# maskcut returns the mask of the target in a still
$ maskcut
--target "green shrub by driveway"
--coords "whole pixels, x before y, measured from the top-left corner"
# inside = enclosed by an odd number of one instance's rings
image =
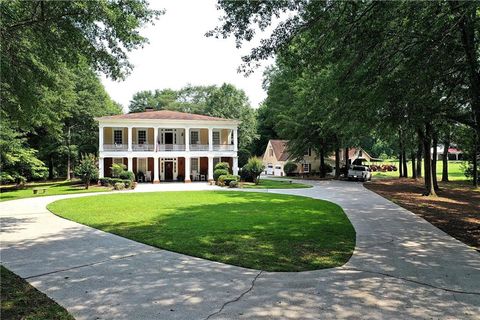
[[[355,230],[340,207],[330,202],[303,197],[277,194],[233,191],[186,191],[174,192],[119,194],[58,200],[47,207],[60,216],[83,224],[157,247],[198,257],[250,268],[272,271],[301,271],[333,267],[343,265],[352,254],[355,243]]]

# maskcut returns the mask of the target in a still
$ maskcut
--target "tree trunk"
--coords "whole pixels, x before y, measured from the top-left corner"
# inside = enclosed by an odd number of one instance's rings
[[[426,190],[424,195],[428,196],[437,197],[434,187],[433,180],[432,168],[431,153],[431,146],[432,128],[431,124],[426,124],[426,134],[422,138],[423,142],[424,160],[424,166],[425,186]]]
[[[51,181],[54,177],[54,167],[53,158],[50,154],[48,163],[49,175],[48,177]]]
[[[473,165],[473,184],[474,188],[478,188],[478,161],[477,157],[478,153],[478,142],[479,138],[478,134],[475,133],[474,142],[473,159],[472,157]]]
[[[422,176],[422,163],[423,145],[419,135],[418,147],[417,152],[417,159],[416,176],[417,178],[421,178]]]
[[[324,150],[322,146],[320,149],[320,177],[323,178],[325,177],[325,169],[324,154]]]
[[[449,139],[445,139],[444,144],[444,150],[442,158],[442,177],[441,181],[446,182],[450,181],[449,180],[448,175],[448,151],[450,144],[450,143]]]
[[[340,175],[340,149],[337,147],[335,150],[335,179],[339,179]]]
[[[412,170],[412,178],[416,180],[417,178],[417,174],[415,160],[415,152],[412,151],[411,154],[412,168],[411,166]]]
[[[402,153],[400,150],[399,157],[399,178],[402,178],[403,176],[403,164]]]
[[[67,140],[67,168],[66,179],[69,180],[71,179],[70,173],[71,171],[71,165],[70,148],[70,126],[68,127]],[[87,184],[87,188],[88,190],[88,186]]]
[[[345,167],[346,171],[345,174],[345,178],[349,177],[348,176],[349,164],[348,162],[349,158],[349,148],[347,148],[349,147],[345,148],[345,153],[344,157],[345,161]]]
[[[408,174],[407,161],[406,152],[404,147],[402,152],[403,168],[403,177],[408,178]]]
[[[437,173],[437,160],[438,156],[437,152],[438,142],[438,138],[436,133],[433,133],[433,146],[432,165],[432,177],[434,189],[437,191],[439,190],[438,184]]]

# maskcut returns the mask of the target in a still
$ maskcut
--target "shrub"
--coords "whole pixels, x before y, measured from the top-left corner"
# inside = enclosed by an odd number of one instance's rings
[[[126,180],[135,181],[135,174],[133,172],[129,171],[124,171],[120,173],[119,178]]]
[[[264,171],[265,167],[261,159],[257,157],[253,157],[248,160],[248,161],[244,168],[251,174],[253,178],[253,182],[258,185],[260,174]]]
[[[117,190],[124,190],[125,188],[125,184],[121,182],[117,182],[116,184],[115,182],[114,189]]]
[[[239,178],[238,176],[234,175],[226,174],[228,175],[223,175],[219,176],[218,181],[220,185],[227,185],[227,186],[233,181],[238,182]]]
[[[125,171],[126,171],[126,166],[123,164],[113,164],[112,167],[110,167],[112,175],[112,177],[116,178],[120,177],[121,174]]]
[[[238,181],[230,181],[229,186],[231,188],[237,188],[238,186]]]
[[[331,173],[333,169],[331,165],[327,163],[324,163],[323,167],[321,168],[320,169],[320,173],[323,178],[326,174]]]
[[[290,176],[294,173],[297,168],[297,164],[291,161],[287,161],[289,162],[285,163],[283,170],[287,176]]]
[[[221,169],[227,170],[227,172],[230,168],[229,163],[225,162],[220,162],[215,165],[214,170]]]
[[[242,181],[249,182],[253,182],[253,178],[249,171],[243,166],[239,171],[240,178]]]
[[[215,181],[218,181],[218,178],[223,175],[227,175],[229,174],[228,170],[224,169],[215,169],[213,177]]]
[[[90,184],[92,180],[98,179],[98,170],[96,157],[92,154],[83,154],[80,162],[75,169],[75,174],[81,178],[85,185],[86,189],[88,189]]]
[[[102,187],[103,186],[110,186],[112,185],[111,180],[111,178],[107,177],[103,177],[105,178],[100,178],[99,181]]]

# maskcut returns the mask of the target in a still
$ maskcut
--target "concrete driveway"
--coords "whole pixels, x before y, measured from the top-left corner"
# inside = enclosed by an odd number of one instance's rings
[[[53,200],[86,195],[57,196],[19,200],[0,203],[1,230],[1,260],[3,264],[62,305],[78,319],[357,319],[361,318],[370,319],[480,319],[480,254],[408,211],[371,192],[358,183],[332,181],[312,182],[315,188],[287,190],[265,190],[261,191],[300,195],[332,201],[343,207],[357,232],[357,244],[354,254],[348,263],[340,268],[294,273],[273,273],[236,267],[161,250],[62,219],[48,212],[44,206]],[[189,187],[196,190],[214,188],[203,184]],[[168,187],[155,187],[142,191],[157,191]]]

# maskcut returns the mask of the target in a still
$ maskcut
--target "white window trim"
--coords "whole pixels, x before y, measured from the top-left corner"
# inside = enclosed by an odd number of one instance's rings
[[[121,131],[122,137],[122,143],[120,144],[123,144],[123,139],[124,131],[122,127],[113,127],[112,130],[112,145],[115,145],[115,131]]]
[[[305,163],[302,165],[302,169],[304,173],[309,173],[311,168],[311,164],[309,163]],[[307,168],[307,170],[305,170],[305,165]]]
[[[192,133],[197,133],[198,139],[197,143],[196,144],[199,145],[201,141],[200,136],[200,130],[198,129],[190,129],[190,134],[189,138],[190,144],[194,144],[196,143],[193,143],[192,137]]]
[[[196,157],[192,157],[194,158],[191,158],[190,165],[190,170],[192,174],[194,170],[193,164],[193,160],[196,160],[197,164],[197,168],[196,172],[199,173],[200,173],[200,158]]]
[[[137,173],[140,172],[144,172],[142,173],[146,174],[148,170],[148,159],[144,157],[142,158],[137,158]],[[145,171],[141,171],[140,169],[140,165],[138,164],[142,161],[144,161],[145,165]]]
[[[212,132],[212,144],[215,145],[217,144],[215,144],[213,136],[214,133],[218,133],[218,143],[217,145],[220,145],[222,140],[221,134],[221,130],[215,129],[213,129]]]
[[[141,131],[145,131],[145,143],[143,144],[148,144],[148,130],[149,132],[148,128],[137,128],[137,144],[140,144],[139,139],[139,132]]]

